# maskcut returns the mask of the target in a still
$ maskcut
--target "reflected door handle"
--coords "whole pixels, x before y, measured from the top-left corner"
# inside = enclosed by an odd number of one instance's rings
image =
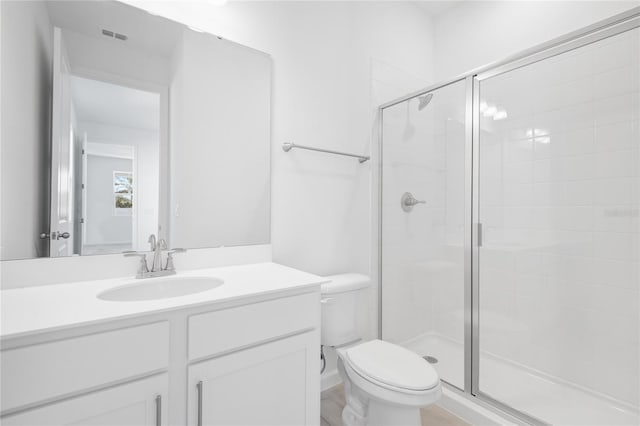
[[[46,233],[42,233],[39,235],[40,239],[53,239],[58,240],[62,238],[63,239],[67,239],[72,235],[68,232],[59,233],[58,231],[55,231],[50,234]]]

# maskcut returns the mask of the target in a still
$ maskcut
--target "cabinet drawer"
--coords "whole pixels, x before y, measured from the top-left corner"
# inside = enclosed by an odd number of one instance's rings
[[[95,387],[107,383],[166,368],[168,364],[169,342],[169,329],[167,321],[139,326],[3,351],[1,355],[1,403],[3,412],[32,403],[49,400],[56,397]]]
[[[232,308],[191,316],[188,322],[189,329],[188,352],[190,361],[196,359],[259,343],[263,341],[313,328],[319,328],[320,320],[320,293],[310,293],[297,296],[289,297]]]

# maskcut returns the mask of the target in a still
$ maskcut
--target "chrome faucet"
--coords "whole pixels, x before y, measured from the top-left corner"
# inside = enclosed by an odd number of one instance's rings
[[[150,272],[155,272],[163,270],[162,265],[162,250],[166,250],[166,243],[164,239],[160,239],[156,241],[156,238],[154,234],[149,236],[148,243],[149,241],[151,251],[154,253],[153,257],[152,266]]]
[[[153,233],[148,239],[153,257],[151,267],[149,270],[147,263],[146,253],[142,253],[134,251],[127,251],[123,253],[127,257],[136,256],[140,257],[139,267],[135,278],[147,278],[171,275],[176,274],[172,254],[186,252],[186,250],[181,248],[176,248],[172,249],[167,252],[167,259],[163,267],[162,251],[167,249],[166,241],[163,239],[156,240],[156,236]]]

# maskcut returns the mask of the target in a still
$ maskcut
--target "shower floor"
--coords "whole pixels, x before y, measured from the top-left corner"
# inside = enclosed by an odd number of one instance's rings
[[[481,356],[482,374],[480,380],[480,388],[482,392],[514,408],[534,416],[548,423],[562,425],[600,425],[604,426],[623,425],[640,425],[640,413],[628,405],[594,393],[571,384],[493,356],[485,354]],[[435,334],[426,334],[405,342],[404,346],[422,356],[430,355],[438,359],[437,364],[432,364],[436,369],[441,379],[459,388],[464,387],[464,358],[463,345],[448,338]],[[482,377],[492,377],[492,382],[482,381]]]

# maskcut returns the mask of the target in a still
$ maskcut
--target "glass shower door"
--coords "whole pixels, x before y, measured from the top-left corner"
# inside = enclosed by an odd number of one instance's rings
[[[382,338],[409,348],[432,362],[442,379],[462,389],[464,384],[464,303],[465,135],[466,81],[461,80],[385,108],[383,114],[381,221]],[[405,203],[409,198],[409,193],[417,201],[411,202]]]
[[[478,251],[478,334],[476,392],[543,421],[554,424],[605,425],[639,424],[640,378],[640,93],[640,29],[634,29],[538,62],[478,80],[479,101],[478,220],[482,225],[482,241]]]

